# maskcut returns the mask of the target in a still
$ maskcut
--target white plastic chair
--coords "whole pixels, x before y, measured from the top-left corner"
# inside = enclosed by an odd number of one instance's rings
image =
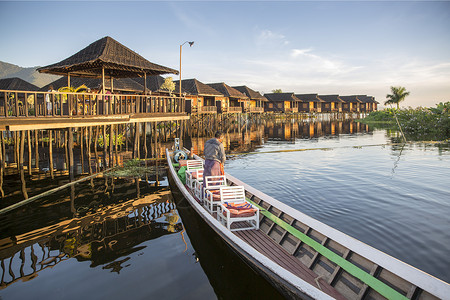
[[[192,190],[194,187],[194,180],[196,176],[200,174],[198,171],[202,170],[201,171],[201,177],[203,177],[203,171],[204,167],[203,164],[203,160],[187,160],[186,163],[187,168],[185,173],[186,175],[186,185]],[[195,175],[193,174],[195,171]]]
[[[217,206],[220,202],[220,187],[228,186],[225,175],[220,175],[218,176],[208,176],[204,177],[204,181],[202,187],[198,191],[199,195],[203,197],[203,201],[204,206],[210,214],[217,211]]]
[[[247,201],[245,197],[245,190],[243,186],[231,186],[227,187],[220,187],[220,203],[218,207],[217,217],[219,221],[231,231],[254,229],[259,229],[259,209]],[[246,223],[246,226],[241,226],[231,229],[231,224],[235,222],[242,222],[241,225]]]

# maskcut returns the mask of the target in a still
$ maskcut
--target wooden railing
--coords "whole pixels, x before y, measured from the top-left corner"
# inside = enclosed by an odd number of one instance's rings
[[[298,108],[296,107],[294,108],[285,108],[285,112],[298,112]]]
[[[262,107],[250,107],[250,113],[262,113],[264,112],[264,108]]]
[[[217,111],[217,107],[215,106],[201,106],[203,107],[199,107],[198,110],[199,113],[216,113]]]
[[[37,117],[46,116],[57,117],[84,115],[108,115],[138,113],[175,113],[184,112],[184,98],[180,97],[169,97],[145,95],[115,94],[87,93],[45,92],[39,92],[0,90],[0,117],[24,117],[33,116]]]
[[[231,113],[242,113],[242,107],[238,106],[239,107],[228,107],[228,112]]]

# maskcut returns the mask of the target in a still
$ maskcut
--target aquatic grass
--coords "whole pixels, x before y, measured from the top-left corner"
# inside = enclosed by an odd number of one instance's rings
[[[416,108],[396,109],[391,108],[370,113],[366,118],[359,121],[370,125],[379,124],[385,124],[391,126],[396,129],[399,129],[395,121],[395,115],[397,116],[400,126],[408,140],[437,140],[442,141],[450,139],[450,102],[437,104],[436,108],[426,108],[420,107]]]
[[[123,166],[121,167],[116,168],[105,174],[105,176],[124,177],[128,177],[133,178],[142,177],[146,175],[152,175],[156,174],[156,170],[155,166],[146,166],[142,165],[143,160],[137,159],[134,159],[124,162]]]

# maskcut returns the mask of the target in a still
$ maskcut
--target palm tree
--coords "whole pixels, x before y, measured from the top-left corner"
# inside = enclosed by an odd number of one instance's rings
[[[399,109],[399,103],[405,99],[410,93],[411,92],[407,92],[405,87],[397,87],[391,86],[391,90],[392,94],[387,94],[386,98],[389,99],[384,103],[385,105],[390,104],[395,104],[397,105],[397,109]]]

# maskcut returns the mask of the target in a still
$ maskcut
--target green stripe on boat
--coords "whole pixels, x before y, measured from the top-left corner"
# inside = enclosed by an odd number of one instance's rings
[[[251,200],[247,198],[248,201],[260,209],[260,212],[269,219],[293,235],[325,257],[336,264],[344,270],[358,279],[388,299],[408,299],[408,298],[373,276],[358,267],[311,238],[268,211]]]

